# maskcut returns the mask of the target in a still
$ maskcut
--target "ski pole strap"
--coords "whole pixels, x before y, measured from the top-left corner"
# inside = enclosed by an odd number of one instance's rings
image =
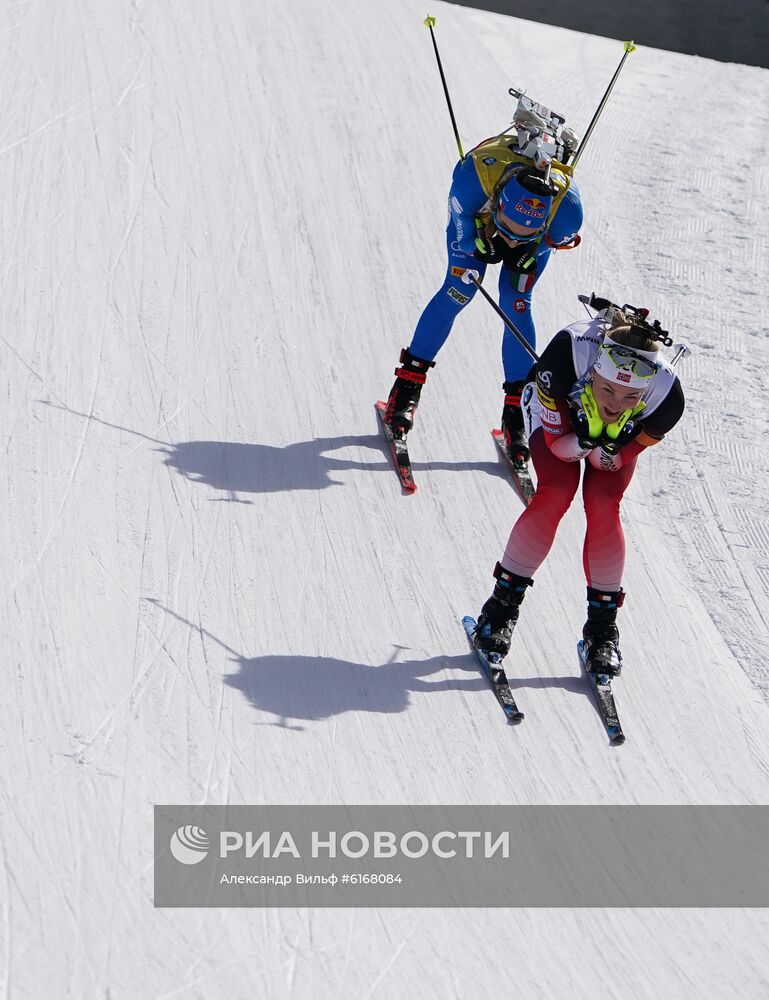
[[[631,52],[635,51],[637,47],[632,40],[623,42],[624,48],[624,53],[616,70],[592,119],[580,144],[572,163],[572,170],[575,169],[594,128],[600,116],[628,56]]]
[[[444,92],[446,99],[454,133],[458,148],[461,161],[464,161],[465,157],[460,138],[446,81],[433,29],[436,23],[436,18],[428,15],[423,22],[430,32]]]

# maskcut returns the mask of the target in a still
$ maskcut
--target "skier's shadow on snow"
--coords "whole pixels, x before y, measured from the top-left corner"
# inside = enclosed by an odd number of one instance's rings
[[[370,471],[385,470],[389,467],[384,460],[371,463],[352,459],[329,457],[327,452],[349,447],[378,449],[378,437],[371,436],[344,436],[299,442],[281,447],[265,444],[199,440],[176,443],[164,449],[165,464],[192,482],[203,483],[223,492],[252,494],[305,491],[313,491],[343,484],[341,480],[334,478],[334,473],[356,469]]]
[[[315,721],[328,719],[346,712],[401,713],[408,709],[411,692],[478,691],[489,685],[467,655],[434,657],[426,660],[408,660],[373,666],[329,657],[277,655],[251,658],[237,657],[238,672],[225,677],[225,684],[240,691],[256,709],[269,713],[279,720],[275,724],[293,728],[303,728],[290,725],[289,720]],[[437,680],[426,679],[429,675],[446,669],[465,671],[469,676]]]
[[[225,677],[225,684],[240,691],[256,709],[277,716],[277,725],[292,728],[289,720],[318,721],[328,719],[348,711],[367,711],[378,714],[403,712],[409,707],[411,692],[439,692],[446,691],[487,692],[490,699],[494,697],[487,678],[482,673],[474,655],[470,653],[453,656],[440,656],[422,660],[407,660],[372,666],[329,657],[281,655],[249,658],[236,656],[238,672]],[[537,677],[517,678],[508,674],[511,689],[528,688],[554,688],[591,698],[588,682],[581,676]],[[441,680],[429,680],[429,675],[445,670],[461,671],[467,676],[455,676]]]
[[[409,692],[478,691],[488,687],[488,681],[482,674],[472,653],[453,656],[438,656],[424,660],[395,660],[405,647],[396,647],[388,662],[375,666],[324,656],[300,656],[278,655],[246,657],[206,629],[189,621],[154,598],[146,598],[148,602],[228,652],[238,671],[224,675],[224,684],[240,691],[254,707],[278,718],[274,725],[298,729],[303,727],[290,725],[289,720],[315,721],[328,719],[349,711],[366,711],[379,714],[403,712],[409,707]],[[444,670],[462,671],[466,675],[431,681],[424,678]]]
[[[301,730],[302,725],[291,725],[292,721],[316,721],[329,719],[347,712],[400,713],[408,710],[411,692],[487,692],[490,699],[494,697],[488,681],[472,651],[453,656],[440,656],[419,660],[396,660],[405,647],[396,647],[387,663],[373,666],[331,657],[277,655],[246,657],[206,629],[189,621],[154,598],[146,598],[149,602],[202,636],[210,640],[230,654],[235,671],[224,676],[224,684],[241,692],[254,708],[275,716],[277,721],[269,724]],[[556,687],[590,697],[588,682],[580,677],[542,677],[520,678],[508,675],[512,687]],[[445,670],[452,671],[454,675],[440,680],[429,680],[431,675]]]
[[[280,446],[266,444],[195,440],[186,442],[170,443],[132,429],[48,400],[38,400],[42,404],[134,436],[159,446],[156,450],[165,456],[165,464],[190,481],[208,485],[228,495],[219,499],[241,503],[237,494],[259,494],[302,491],[316,492],[327,487],[346,485],[341,479],[332,478],[335,473],[352,470],[391,473],[395,475],[387,446],[380,435],[353,435],[321,438]],[[498,462],[436,462],[413,462],[414,470],[476,471],[507,479],[507,473]],[[362,461],[349,458],[333,458],[326,453],[348,448],[370,449],[378,453],[374,461]]]
[[[236,494],[259,494],[318,490],[346,484],[334,474],[352,470],[393,473],[391,460],[384,454],[386,447],[379,434],[318,438],[280,447],[266,444],[213,441],[193,441],[176,443],[163,449],[165,464],[192,482],[202,483],[231,495],[224,499],[237,500]],[[413,462],[414,470],[479,471],[504,478],[505,473],[497,462]],[[362,461],[351,458],[337,458],[327,454],[344,448],[369,449],[377,453],[373,461]]]
[[[539,676],[525,678],[517,677],[511,672],[507,674],[510,689],[514,691],[520,688],[540,689],[545,688],[556,688],[572,694],[582,695],[589,700],[599,721],[601,717],[589,680],[582,674],[570,676],[545,677]]]
[[[556,688],[570,693],[590,696],[590,688],[587,679],[580,675],[576,674],[572,676],[558,676],[550,677],[546,676],[522,677],[516,677],[511,666],[506,674],[511,689],[526,688],[536,689],[551,688]]]

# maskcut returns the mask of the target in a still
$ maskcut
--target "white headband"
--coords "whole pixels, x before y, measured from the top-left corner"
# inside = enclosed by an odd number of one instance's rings
[[[607,335],[600,347],[592,369],[608,381],[631,388],[647,388],[660,367],[660,354],[656,351],[645,351],[618,344]]]

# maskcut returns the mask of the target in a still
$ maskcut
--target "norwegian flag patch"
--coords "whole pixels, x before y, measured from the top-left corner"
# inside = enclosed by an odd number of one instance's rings
[[[630,382],[631,378],[630,373],[622,372],[617,372],[616,379],[617,381],[626,382]]]

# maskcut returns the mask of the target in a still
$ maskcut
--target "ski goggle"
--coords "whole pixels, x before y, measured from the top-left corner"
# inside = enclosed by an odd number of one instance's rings
[[[532,242],[540,237],[544,231],[545,227],[544,225],[535,230],[522,233],[517,233],[513,232],[502,223],[499,217],[499,210],[497,207],[492,214],[493,221],[499,233],[500,233],[508,239],[515,242],[522,243]]]
[[[660,365],[624,346],[612,344],[608,345],[604,344],[601,349],[601,353],[606,355],[617,369],[631,373],[641,379],[647,379],[653,377],[660,369]]]

